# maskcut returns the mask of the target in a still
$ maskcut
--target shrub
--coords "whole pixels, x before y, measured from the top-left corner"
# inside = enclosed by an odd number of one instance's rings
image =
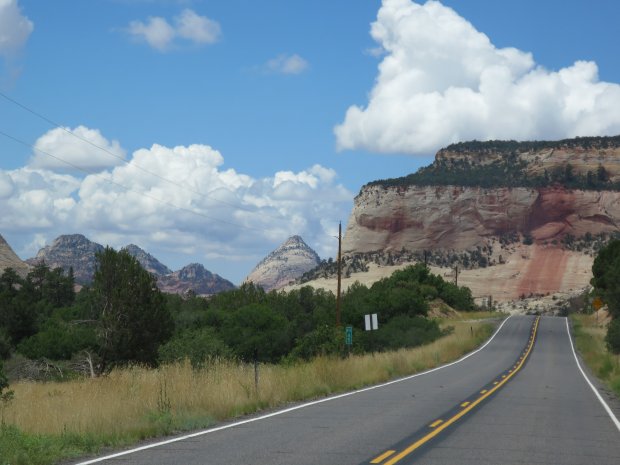
[[[610,322],[605,339],[607,346],[610,351],[615,354],[620,354],[620,319],[616,318]]]
[[[228,358],[232,357],[232,350],[218,337],[214,328],[205,327],[205,328],[187,330],[179,333],[166,343],[159,348],[159,355],[160,361],[167,363],[189,359],[194,367],[199,367],[207,360],[215,358]]]

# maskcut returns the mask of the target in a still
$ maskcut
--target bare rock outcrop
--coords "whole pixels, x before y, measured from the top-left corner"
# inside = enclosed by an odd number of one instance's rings
[[[620,136],[612,137],[589,137],[546,142],[476,141],[454,144],[437,152],[434,163],[402,178],[374,181],[363,187],[355,200],[343,242],[344,255],[358,256],[372,252],[399,253],[403,251],[447,251],[455,257],[462,251],[491,250],[506,246],[506,242],[522,242],[519,253],[502,250],[503,256],[492,261],[498,268],[483,282],[487,289],[477,288],[481,294],[496,294],[504,297],[551,293],[588,284],[593,251],[587,244],[620,234]],[[569,245],[576,239],[586,244],[581,253]],[[511,272],[504,276],[501,268]],[[494,281],[493,276],[503,277]]]
[[[343,252],[349,254],[382,250],[390,251],[434,249],[438,248],[462,250],[480,245],[490,238],[513,232],[530,235],[537,241],[553,241],[567,234],[581,236],[587,233],[596,234],[620,231],[620,192],[574,190],[559,186],[539,188],[492,188],[449,186],[415,186],[386,188],[382,186],[365,186],[355,200],[354,207],[349,219],[343,244]]]
[[[18,274],[23,277],[25,277],[29,270],[28,264],[23,261],[18,257],[10,246],[0,234],[0,275],[6,268],[11,268]]]
[[[163,292],[183,294],[191,291],[198,295],[209,295],[235,288],[231,282],[207,270],[201,265],[196,263],[188,265],[180,270],[173,272],[156,258],[136,245],[131,244],[123,248],[139,262],[142,267],[157,278],[157,285]],[[81,234],[61,235],[54,240],[52,244],[41,249],[35,258],[29,259],[28,263],[33,265],[40,262],[44,262],[51,268],[61,267],[67,272],[73,268],[76,284],[88,284],[92,282],[97,264],[95,254],[105,249],[102,245],[91,241]]]
[[[26,260],[30,265],[34,265],[38,263],[43,262],[52,269],[59,267],[68,272],[72,267],[76,284],[87,284],[91,283],[94,275],[96,264],[96,254],[105,249],[102,245],[91,241],[81,234],[72,234],[70,235],[62,235],[55,239],[52,244],[40,249],[36,257]]]
[[[173,271],[163,264],[155,257],[134,244],[130,244],[122,249],[126,251],[135,258],[146,271],[156,276],[164,276],[172,273]]]
[[[291,237],[256,265],[252,272],[246,277],[245,282],[252,282],[268,291],[281,288],[300,277],[308,271],[314,268],[320,263],[320,259],[317,253],[306,244],[300,236],[295,235]]]
[[[164,292],[169,293],[184,294],[191,292],[197,295],[210,295],[225,291],[234,289],[235,287],[233,283],[205,269],[203,265],[196,263],[192,263],[173,273],[158,278],[158,287]]]

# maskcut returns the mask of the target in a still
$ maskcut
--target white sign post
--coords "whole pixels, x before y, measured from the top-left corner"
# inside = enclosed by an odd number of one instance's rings
[[[368,331],[374,330],[378,330],[378,320],[377,315],[378,314],[375,313],[371,314],[366,314],[365,317],[365,330]]]

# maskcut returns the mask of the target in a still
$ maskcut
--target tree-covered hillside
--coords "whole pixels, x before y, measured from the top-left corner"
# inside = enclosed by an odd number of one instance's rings
[[[609,242],[605,248],[601,249],[595,260],[592,268],[593,276],[591,283],[594,287],[595,293],[601,297],[603,301],[607,304],[609,313],[612,318],[607,330],[606,340],[609,350],[616,354],[620,354],[620,240],[615,239]]]
[[[478,163],[473,159],[464,158],[450,161],[442,158],[432,164],[404,177],[373,181],[368,186],[378,185],[386,187],[397,186],[422,186],[449,185],[490,188],[497,187],[543,187],[558,184],[575,189],[602,190],[620,190],[620,182],[610,182],[610,176],[602,165],[584,174],[576,173],[575,167],[570,163],[535,176],[526,173],[527,163],[518,157],[520,153],[549,149],[559,149],[584,148],[593,150],[620,147],[620,136],[613,137],[589,137],[552,141],[519,142],[515,141],[473,141],[453,144],[443,149],[448,152],[467,154],[498,154],[497,160],[487,163]]]
[[[288,292],[267,292],[252,284],[205,299],[194,296],[162,295],[155,285],[154,280],[126,251],[107,249],[97,255],[97,271],[92,287],[85,287],[75,295],[73,291],[73,277],[40,264],[24,280],[9,269],[0,276],[0,360],[8,359],[14,377],[33,379],[65,378],[80,373],[93,376],[120,365],[137,364],[150,366],[187,359],[197,366],[214,357],[248,361],[276,362],[310,358],[320,354],[341,354],[344,348],[344,327],[336,328],[336,300],[333,293],[308,287]],[[466,311],[475,309],[470,289],[456,286],[431,273],[424,265],[418,264],[397,272],[369,287],[357,283],[342,294],[341,323],[353,327],[353,351],[359,353],[420,345],[437,339],[442,333],[437,322],[426,317],[430,301],[439,298],[456,309]],[[380,327],[371,338],[364,331],[364,314],[378,313]]]

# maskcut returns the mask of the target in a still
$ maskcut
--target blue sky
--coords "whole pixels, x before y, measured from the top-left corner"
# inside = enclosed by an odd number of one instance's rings
[[[230,0],[57,0],[0,0],[0,92],[133,164],[138,170],[56,128],[0,97],[0,131],[86,168],[91,175],[54,163],[48,156],[0,135],[0,232],[24,259],[60,234],[80,232],[92,239],[118,247],[133,241],[175,269],[194,260],[238,284],[261,258],[292,234],[300,234],[323,258],[335,254],[337,221],[347,222],[353,200],[362,185],[374,179],[403,176],[430,162],[436,150],[451,142],[476,138],[552,139],[561,137],[620,133],[620,64],[617,59],[619,5],[616,1],[535,1],[503,2],[479,0],[414,3],[408,0],[252,1]]]

